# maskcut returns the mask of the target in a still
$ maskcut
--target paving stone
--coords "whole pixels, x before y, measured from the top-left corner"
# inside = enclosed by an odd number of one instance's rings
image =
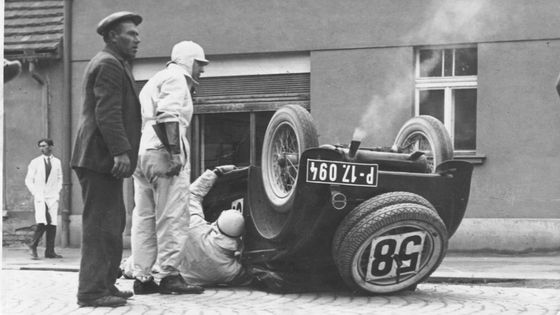
[[[2,270],[1,299],[1,313],[5,315],[20,314],[24,315],[42,314],[143,314],[147,315],[188,314],[322,314],[369,314],[373,313],[388,314],[514,314],[544,314],[557,315],[560,311],[560,288],[548,288],[499,287],[491,286],[435,283],[424,283],[419,285],[417,291],[385,296],[352,295],[348,292],[330,292],[290,294],[276,294],[245,288],[209,288],[201,295],[155,295],[133,296],[126,306],[117,308],[80,308],[76,303],[78,273],[74,272],[19,270]],[[117,285],[122,289],[131,289],[133,280],[119,279]]]

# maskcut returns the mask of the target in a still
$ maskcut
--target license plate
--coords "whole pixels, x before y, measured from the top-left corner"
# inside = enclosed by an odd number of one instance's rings
[[[316,183],[335,184],[357,186],[377,187],[378,177],[378,164],[372,164],[356,163],[348,162],[330,161],[311,159],[307,159],[307,173],[306,180],[307,182]]]

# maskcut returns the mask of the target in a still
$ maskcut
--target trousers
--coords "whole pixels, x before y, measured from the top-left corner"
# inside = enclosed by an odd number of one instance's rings
[[[50,216],[48,205],[45,208],[46,225],[43,223],[38,223],[31,243],[30,242],[30,247],[36,250],[37,246],[46,230],[46,242],[45,257],[52,256],[56,255],[54,248],[55,239],[57,226],[52,224],[51,214]]]
[[[169,177],[164,175],[166,168],[167,153],[159,150],[149,150],[139,155],[138,165],[134,175],[135,206],[132,217],[131,242],[131,247],[133,266],[133,276],[142,280],[150,278],[154,266],[158,267],[159,277],[163,278],[167,276],[179,274],[179,269],[184,256],[183,250],[187,237],[187,231],[189,224],[189,197],[190,171],[188,162],[178,175]]]
[[[123,180],[115,178],[110,174],[101,173],[83,168],[76,168],[75,171],[78,177],[82,190],[83,208],[82,221],[82,240],[78,292],[77,297],[79,301],[90,301],[101,297],[110,295],[118,290],[114,285],[119,274],[119,267],[122,257],[123,243],[122,234],[124,230],[126,212],[123,197]]]
[[[54,253],[54,240],[56,233],[56,225],[52,225],[52,219],[50,214],[48,205],[45,205],[45,213],[46,223],[38,223],[36,227],[32,241],[30,244],[31,247],[36,249],[45,231],[46,231],[46,246],[45,255],[47,256]]]

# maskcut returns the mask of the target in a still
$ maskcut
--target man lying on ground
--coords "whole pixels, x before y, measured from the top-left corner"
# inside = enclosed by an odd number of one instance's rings
[[[190,189],[189,207],[190,215],[190,225],[187,229],[188,237],[183,251],[184,260],[180,268],[181,274],[189,284],[206,286],[219,285],[246,285],[251,283],[252,277],[240,261],[241,253],[243,247],[241,237],[244,230],[244,219],[240,211],[232,209],[223,211],[215,222],[211,223],[205,220],[202,204],[202,200],[210,190],[219,176],[236,168],[232,165],[216,167],[213,171],[207,170],[191,184]],[[123,275],[127,278],[132,278],[132,256],[123,261],[121,268]],[[157,265],[153,271],[157,279]]]

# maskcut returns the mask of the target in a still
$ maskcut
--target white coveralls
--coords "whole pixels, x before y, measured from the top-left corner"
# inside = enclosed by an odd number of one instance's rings
[[[242,249],[240,238],[232,238],[222,234],[214,223],[210,224],[205,220],[202,205],[202,201],[215,182],[217,177],[212,171],[206,170],[197,180],[191,184],[190,207],[190,217],[191,225],[187,230],[188,240],[185,244],[183,262],[180,268],[180,272],[187,282],[194,285],[205,285],[228,284],[241,274],[243,267],[239,259],[234,255]],[[121,263],[121,270],[126,277],[133,277],[132,264],[132,256]],[[155,272],[160,272],[159,268],[155,266]]]
[[[30,162],[27,174],[25,178],[25,183],[28,189],[34,197],[35,219],[37,224],[47,224],[46,211],[47,206],[51,220],[50,225],[57,225],[57,217],[59,201],[59,194],[62,188],[63,178],[61,164],[59,159],[51,155],[50,158],[52,168],[49,176],[47,180],[45,180],[46,173],[45,170],[45,156],[41,155]]]
[[[188,230],[188,241],[185,245],[184,253],[187,253],[181,267],[181,273],[187,282],[198,285],[229,284],[244,270],[239,258],[235,256],[236,252],[240,252],[242,248],[242,244],[240,238],[233,238],[222,234],[215,223],[210,224],[204,218],[202,203],[203,198],[211,188],[216,180],[217,176],[214,172],[207,170],[195,181],[191,184],[190,209],[191,224]]]
[[[137,168],[134,173],[135,205],[132,217],[131,244],[134,277],[142,280],[150,278],[153,264],[160,266],[160,277],[178,274],[183,256],[182,250],[187,237],[186,230],[189,225],[189,214],[188,205],[190,177],[189,146],[186,134],[193,112],[193,103],[187,82],[190,78],[191,68],[184,65],[193,63],[192,59],[181,64],[171,63],[148,81],[140,93],[143,124]],[[181,139],[181,157],[183,167],[178,175],[169,177],[165,175],[169,165],[169,154],[157,136],[152,126],[157,122],[179,122]]]

